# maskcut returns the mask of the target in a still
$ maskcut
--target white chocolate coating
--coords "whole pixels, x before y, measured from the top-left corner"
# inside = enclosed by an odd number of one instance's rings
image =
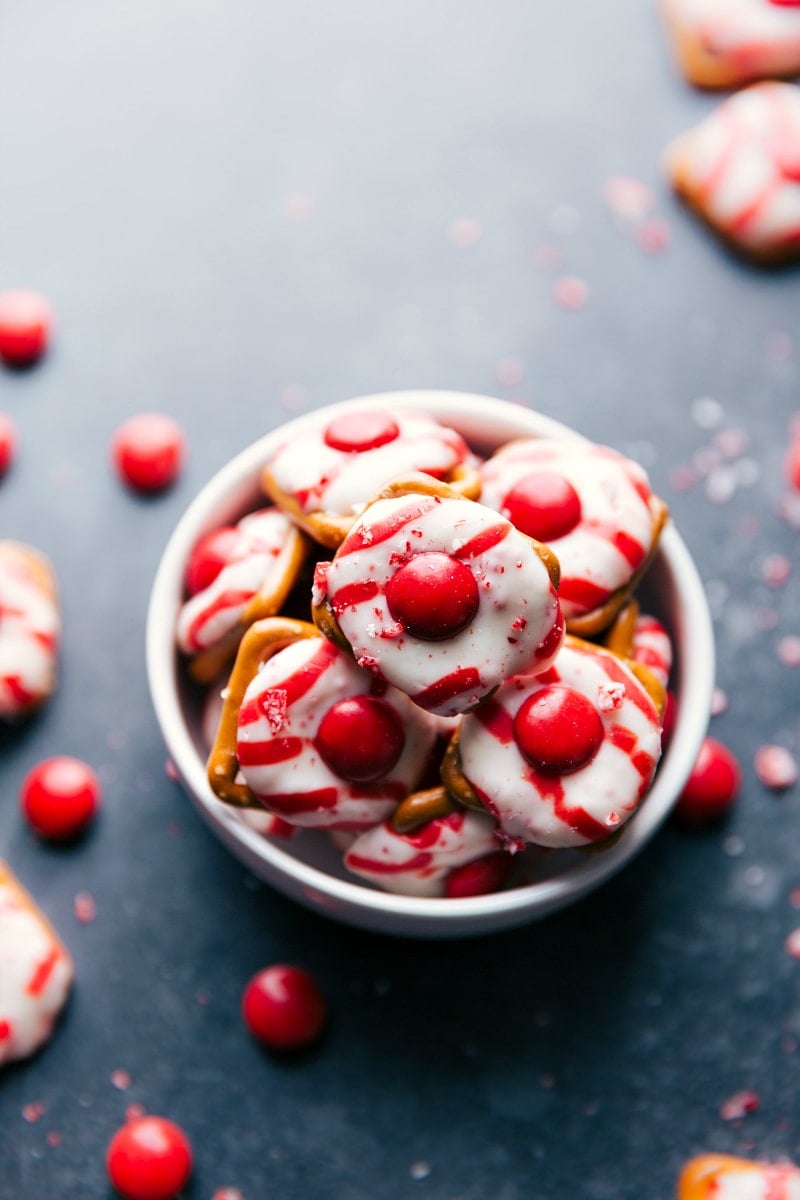
[[[666,689],[669,682],[673,659],[672,644],[667,630],[657,618],[648,614],[639,614],[635,620],[631,657],[634,661],[648,667]]]
[[[348,517],[354,516],[392,479],[420,470],[437,478],[447,478],[457,466],[473,459],[468,447],[459,433],[418,412],[393,410],[386,415],[393,418],[399,430],[399,436],[377,448],[356,452],[336,449],[324,443],[325,426],[279,448],[268,464],[268,469],[281,491],[293,498],[304,513],[326,512]]]
[[[580,520],[567,534],[547,541],[561,565],[561,579],[557,593],[567,622],[601,607],[611,595],[629,584],[634,573],[651,549],[654,533],[652,512],[649,506],[651,491],[646,473],[641,466],[612,449],[595,444],[544,439],[524,439],[506,444],[480,468],[482,488],[481,502],[508,517],[507,500],[512,490],[529,476],[542,473],[555,476],[571,485],[580,500]]]
[[[245,691],[239,715],[237,750],[242,777],[264,807],[293,824],[306,827],[363,829],[385,819],[417,785],[427,768],[437,734],[429,717],[395,689],[376,690],[374,678],[358,668],[349,656],[322,637],[304,639],[289,645],[266,662]],[[406,738],[398,761],[385,777],[373,783],[352,784],[336,775],[322,759],[313,742],[323,718],[332,705],[345,698],[360,695],[379,695],[400,717]]]
[[[71,959],[30,897],[0,865],[0,1065],[29,1056],[50,1037],[55,1021],[67,999],[74,973]]]
[[[0,541],[0,718],[16,718],[38,707],[51,693],[54,688],[61,627],[59,607],[54,593],[43,586],[40,564],[29,561],[26,549],[18,543]]]
[[[443,896],[446,877],[452,869],[475,861],[501,848],[496,835],[497,823],[487,815],[471,811],[462,811],[432,820],[413,833],[399,834],[386,821],[361,834],[345,852],[344,863],[348,870],[388,892],[421,897]]]
[[[506,838],[513,844],[531,843],[552,848],[581,846],[604,839],[632,816],[647,792],[660,754],[660,723],[654,704],[620,658],[588,643],[567,642],[549,671],[535,678],[510,679],[479,709],[461,719],[460,762],[462,773],[486,807],[497,819]],[[552,684],[560,684],[589,698],[601,718],[604,736],[595,756],[580,769],[564,775],[544,774],[531,766],[519,749],[513,734],[513,719],[526,699]]]
[[[800,88],[790,84],[769,82],[753,85],[726,100],[697,125],[676,139],[666,151],[666,168],[675,186],[721,235],[746,252],[769,259],[800,252]]]
[[[800,72],[800,8],[774,4],[767,0],[661,0],[664,13],[679,42],[678,55],[686,60],[687,75],[693,80],[693,59],[699,55],[701,76],[695,81],[716,86],[736,86],[761,79],[789,76]]]
[[[260,591],[269,589],[271,572],[276,572],[280,576],[286,569],[283,552],[293,527],[288,518],[277,509],[269,508],[248,514],[237,523],[238,541],[233,545],[230,559],[210,585],[187,600],[180,610],[177,623],[177,643],[184,653],[193,654],[219,644],[240,622],[248,604]]]
[[[800,1200],[800,1171],[793,1164],[771,1164],[746,1160],[727,1155],[702,1155],[689,1164],[689,1169],[683,1174],[678,1191],[678,1200]]]
[[[508,675],[547,668],[560,644],[563,624],[556,594],[544,564],[529,541],[493,511],[471,500],[412,495],[376,501],[362,514],[326,569],[316,571],[317,599],[323,590],[358,663],[404,692],[431,713],[450,717],[475,705]],[[475,616],[463,630],[440,642],[413,637],[390,613],[385,586],[397,569],[417,554],[434,551],[451,555],[468,566],[478,585],[479,604]]]

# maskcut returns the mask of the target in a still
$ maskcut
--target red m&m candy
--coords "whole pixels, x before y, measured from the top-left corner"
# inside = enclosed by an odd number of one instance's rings
[[[405,742],[405,735],[401,719],[395,710],[383,699],[363,694],[345,698],[333,704],[324,715],[318,727],[315,744],[322,758],[334,773],[351,782],[374,782],[388,774],[400,758]]]
[[[0,293],[0,357],[9,365],[19,367],[31,365],[43,355],[48,345],[52,327],[52,312],[47,299],[36,291],[24,289],[13,289]]]
[[[259,1042],[272,1049],[284,1051],[295,1050],[308,1046],[319,1037],[327,1021],[327,1004],[319,986],[310,974],[299,967],[283,964],[277,964],[259,971],[247,984],[242,999],[242,1012],[245,1023],[250,1032]]]
[[[163,490],[174,482],[182,468],[185,449],[184,436],[180,426],[172,417],[161,413],[142,413],[131,417],[121,425],[114,436],[111,449],[113,461],[121,480],[135,490],[150,493]]]
[[[192,1149],[187,1136],[176,1124],[162,1117],[146,1115],[129,1121],[116,1132],[109,1145],[106,1160],[108,1175],[115,1189],[126,1200],[174,1200],[188,1181],[193,1165]]]
[[[532,766],[544,774],[567,774],[577,771],[592,760],[603,742],[604,732],[600,714],[589,699],[581,693],[563,685],[555,684],[540,689],[527,698],[516,713],[513,724],[514,737],[521,753]]]
[[[423,640],[437,641],[454,636],[466,627],[476,614],[479,603],[478,587],[473,574],[466,564],[446,553],[431,551],[418,554],[399,567],[386,585],[386,599],[389,610],[394,619],[402,624],[410,634]]]
[[[95,772],[84,761],[68,756],[57,756],[40,761],[24,778],[20,793],[20,803],[23,814],[36,833],[47,840],[66,841],[77,837],[84,832],[93,819],[101,802],[101,787]]]
[[[0,413],[0,478],[4,475],[11,465],[16,452],[17,440],[16,428],[10,418],[5,413]]]
[[[581,519],[581,504],[577,492],[565,478],[553,472],[540,471],[527,475],[517,482],[508,495],[503,506],[504,515],[522,532],[532,538],[545,543],[561,538],[574,529]]]
[[[704,740],[694,766],[674,809],[676,819],[688,825],[699,826],[709,824],[724,815],[731,807],[737,798],[741,787],[741,769],[735,756],[724,744],[708,735]]]
[[[329,447],[343,452],[356,453],[375,449],[396,439],[401,431],[393,417],[378,411],[366,411],[342,415],[329,423],[324,434],[324,441]]]

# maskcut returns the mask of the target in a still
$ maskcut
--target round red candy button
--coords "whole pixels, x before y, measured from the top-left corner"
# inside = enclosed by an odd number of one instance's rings
[[[131,1120],[119,1129],[109,1144],[106,1160],[108,1174],[113,1186],[125,1200],[174,1200],[188,1181],[193,1165],[192,1149],[188,1139],[179,1126],[164,1118],[156,1116],[144,1116]]]
[[[476,614],[479,604],[479,595],[477,583],[469,567],[458,559],[441,552],[431,551],[415,555],[398,569],[386,585],[386,601],[391,614],[410,634],[423,640],[436,641],[454,636],[465,628]]]
[[[675,817],[684,824],[698,826],[709,824],[720,818],[731,808],[738,796],[741,786],[741,768],[734,754],[723,744],[708,735],[704,740],[694,766],[674,809]]]
[[[31,365],[43,355],[49,343],[52,325],[52,314],[47,298],[33,290],[14,289],[0,293],[0,358],[10,365],[19,367]]]
[[[533,767],[544,774],[553,775],[570,774],[585,766],[594,758],[602,743],[604,735],[602,720],[598,711],[586,696],[566,686],[556,684],[545,687],[528,697],[520,707],[513,721],[514,736],[521,753]]]
[[[315,741],[316,748],[330,769],[341,778],[355,782],[373,782],[387,775],[400,758],[405,742],[405,734],[401,720],[395,709],[383,699],[366,695],[358,695],[336,702],[324,715],[319,725]]]
[[[75,838],[84,832],[93,819],[101,802],[101,787],[95,772],[84,761],[68,756],[57,756],[42,761],[30,771],[23,781],[20,793],[20,805],[24,816],[37,834],[47,840],[66,841]]]
[[[330,448],[346,452],[362,452],[375,449],[394,440],[399,436],[400,430],[394,419],[387,414],[375,411],[369,411],[343,415],[330,422],[324,433],[324,441]]]
[[[16,428],[11,420],[7,415],[0,413],[0,478],[4,475],[11,465],[16,452],[17,440]]]
[[[137,491],[152,492],[163,490],[175,481],[183,464],[184,450],[184,437],[181,428],[173,418],[161,413],[143,413],[131,417],[120,426],[112,441],[112,458],[122,481]]]
[[[327,1004],[318,984],[307,972],[296,966],[277,964],[259,971],[247,984],[242,999],[242,1012],[245,1023],[251,1034],[261,1043],[274,1050],[295,1050],[308,1046],[320,1036],[327,1022]]]
[[[238,530],[231,525],[214,530],[202,537],[193,550],[186,571],[186,588],[189,595],[194,595],[210,586],[222,571],[231,561],[240,537]]]
[[[535,540],[547,543],[565,536],[577,525],[581,518],[581,504],[577,492],[567,480],[553,472],[542,471],[529,474],[518,481],[508,494],[503,506],[503,513],[519,530]]]

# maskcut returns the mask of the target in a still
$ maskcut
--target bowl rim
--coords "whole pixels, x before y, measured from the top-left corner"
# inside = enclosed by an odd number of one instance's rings
[[[715,665],[713,627],[704,589],[691,554],[670,520],[663,530],[657,554],[666,565],[683,600],[681,629],[672,632],[682,642],[680,688],[674,732],[646,801],[628,823],[616,843],[573,864],[560,875],[492,894],[460,898],[421,898],[385,892],[357,880],[343,880],[297,858],[291,851],[251,829],[213,794],[181,707],[179,683],[180,664],[174,641],[175,618],[183,595],[183,564],[199,536],[220,523],[220,506],[232,511],[252,497],[261,466],[282,440],[304,434],[340,413],[378,406],[424,410],[446,425],[451,423],[470,442],[480,442],[477,431],[491,423],[495,445],[519,436],[548,436],[585,442],[585,436],[538,411],[493,396],[437,389],[419,389],[368,394],[321,407],[277,426],[240,451],[209,479],[183,512],[165,546],[153,581],[146,621],[146,669],[152,704],[172,764],[200,815],[235,856],[267,882],[299,902],[354,925],[402,934],[443,935],[490,931],[542,917],[581,898],[615,874],[643,848],[668,816],[696,760],[710,717]]]

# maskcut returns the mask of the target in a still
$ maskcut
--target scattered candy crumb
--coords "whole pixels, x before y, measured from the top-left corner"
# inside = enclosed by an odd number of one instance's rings
[[[17,450],[18,438],[15,423],[4,413],[0,412],[0,479],[9,470],[14,460]]]
[[[800,928],[795,928],[787,937],[785,943],[785,949],[790,956],[796,959],[800,960]]]
[[[563,309],[567,311],[577,311],[585,307],[589,299],[589,287],[581,278],[567,276],[557,280],[553,288],[553,296],[556,303]]]
[[[734,1121],[742,1119],[747,1115],[758,1110],[760,1103],[760,1099],[756,1092],[748,1089],[743,1089],[731,1095],[720,1107],[720,1117],[726,1121]]]
[[[765,787],[775,790],[785,790],[794,785],[798,777],[798,766],[794,757],[788,749],[779,745],[767,744],[759,748],[755,755],[754,763],[756,774],[759,780]]]
[[[73,906],[76,919],[82,924],[88,924],[94,921],[97,913],[96,902],[91,893],[84,891],[80,891],[74,898]]]
[[[0,293],[0,358],[8,365],[14,367],[28,367],[37,362],[44,354],[48,347],[52,330],[52,312],[48,300],[39,292],[27,289],[10,289]]]

